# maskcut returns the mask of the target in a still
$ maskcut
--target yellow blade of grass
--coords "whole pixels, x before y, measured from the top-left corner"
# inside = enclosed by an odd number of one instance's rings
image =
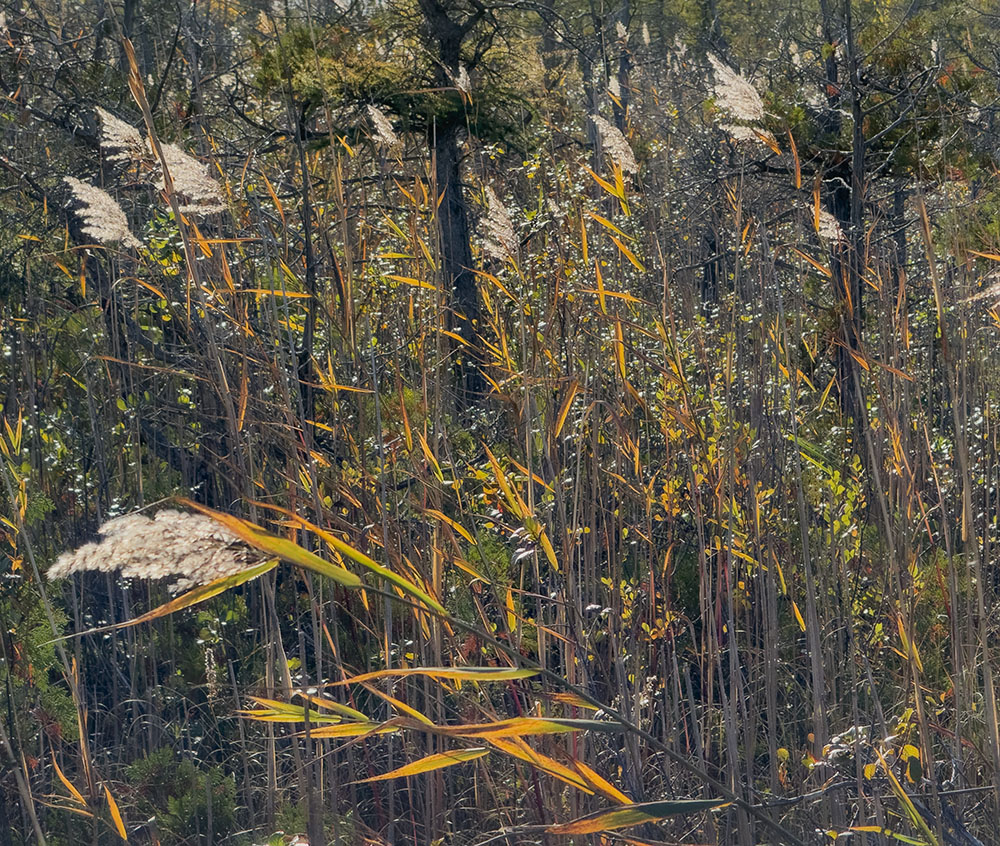
[[[449,751],[430,755],[384,774],[361,780],[355,783],[369,783],[416,775],[455,765],[461,763],[477,759],[489,754],[489,749],[480,747],[470,749]]]
[[[176,498],[178,503],[213,518],[251,546],[288,562],[325,576],[346,587],[357,588],[362,587],[362,581],[356,574],[328,562],[290,540],[277,536],[250,522],[199,504],[185,498]],[[361,554],[351,550],[355,554],[347,556],[352,558]]]
[[[56,775],[72,796],[74,800],[82,806],[86,807],[86,801],[82,795],[69,780],[65,775],[59,766],[54,757],[52,761]]]
[[[581,776],[553,759],[533,749],[526,743],[518,738],[511,740],[490,737],[486,740],[496,748],[520,760],[527,762],[532,766],[590,795],[595,793]]]
[[[222,577],[188,591],[161,605],[139,616],[114,625],[88,631],[80,634],[90,634],[130,627],[157,619],[187,608],[220,594],[232,588],[258,577],[274,568],[279,560],[275,558],[241,572]]]
[[[537,670],[527,669],[484,667],[419,667],[381,670],[363,674],[332,683],[332,686],[367,682],[376,679],[390,677],[427,676],[438,679],[468,681],[480,683],[485,682],[506,681],[531,677],[537,674]]]
[[[103,785],[110,813],[117,832],[121,839],[127,843],[128,839],[125,824],[118,806],[107,785]]]
[[[490,740],[538,735],[569,733],[590,730],[602,732],[619,732],[623,730],[619,724],[603,721],[579,719],[553,718],[520,717],[492,722],[438,727],[441,733],[463,737],[484,737]]]
[[[342,556],[346,557],[394,585],[402,591],[441,614],[447,613],[443,606],[417,585],[376,562],[371,558],[348,544],[330,532],[286,509],[266,503],[257,504],[282,514],[300,526],[314,533]]]
[[[548,832],[554,834],[575,835],[596,833],[656,822],[674,816],[698,812],[721,806],[726,801],[717,799],[700,799],[696,800],[673,800],[642,803],[586,816],[569,823],[549,827]]]

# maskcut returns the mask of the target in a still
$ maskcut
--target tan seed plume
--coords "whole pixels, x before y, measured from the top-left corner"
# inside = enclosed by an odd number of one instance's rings
[[[639,169],[631,147],[625,137],[619,129],[599,115],[592,115],[591,118],[596,128],[605,151],[624,172],[631,173],[637,173]]]
[[[75,573],[90,571],[108,572],[117,571],[125,578],[172,579],[170,590],[180,591],[240,572],[263,561],[265,557],[209,517],[165,508],[151,517],[141,513],[134,513],[108,521],[99,528],[101,540],[61,555],[48,571],[49,579],[63,578]]]
[[[82,231],[102,244],[119,243],[123,246],[137,248],[141,244],[131,232],[124,212],[115,199],[105,191],[95,186],[67,176],[64,180],[69,186],[74,198],[83,205],[75,212],[81,217],[84,223]]]

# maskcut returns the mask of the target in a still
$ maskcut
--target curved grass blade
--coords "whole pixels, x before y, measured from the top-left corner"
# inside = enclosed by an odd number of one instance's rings
[[[494,722],[445,726],[440,726],[435,730],[444,734],[462,737],[482,737],[486,739],[511,738],[535,735],[567,733],[589,730],[607,733],[617,733],[622,731],[622,727],[615,723],[594,720],[551,718],[519,717]]]
[[[283,722],[298,723],[305,722],[306,716],[306,707],[259,697],[249,697],[256,703],[262,707],[258,709],[246,710],[241,710],[240,713],[247,718],[264,722]],[[343,720],[339,715],[323,714],[311,708],[308,712],[310,724],[320,724],[339,723]]]
[[[213,518],[247,543],[257,549],[296,565],[328,577],[346,587],[357,588],[362,586],[361,579],[355,574],[343,568],[328,562],[290,540],[274,535],[253,523],[199,504],[185,498],[176,498],[178,503]]]
[[[126,827],[118,805],[106,784],[104,788],[110,813],[116,830],[120,838],[127,843],[128,839]]]
[[[477,759],[489,754],[489,749],[480,747],[463,750],[457,750],[434,754],[425,757],[384,774],[361,780],[355,783],[368,783],[415,775],[451,766],[468,761]]]
[[[674,816],[703,811],[726,804],[725,800],[715,799],[697,799],[695,800],[672,800],[642,803],[623,807],[586,816],[569,823],[548,827],[548,833],[571,835],[598,833],[647,823],[651,823]]]
[[[486,736],[486,740],[496,748],[515,758],[526,762],[533,767],[566,783],[590,795],[594,792],[582,777],[557,761],[530,747],[526,742],[519,738],[507,740],[492,736]]]
[[[137,617],[116,624],[88,630],[79,633],[80,636],[105,632],[129,627],[142,623],[151,621],[197,604],[266,573],[277,565],[279,559],[275,558],[246,570],[223,577],[197,587]]]
[[[286,509],[266,503],[257,504],[282,514],[321,538],[342,556],[346,557],[399,588],[403,592],[417,599],[440,614],[447,614],[446,609],[436,600],[414,583],[376,562],[372,558],[351,546],[330,532]]]
[[[439,679],[480,682],[506,681],[527,678],[537,675],[538,670],[528,669],[481,667],[419,667],[417,668],[395,669],[374,671],[333,683],[330,686],[367,682],[376,679],[388,677],[403,677],[417,675],[424,675]]]

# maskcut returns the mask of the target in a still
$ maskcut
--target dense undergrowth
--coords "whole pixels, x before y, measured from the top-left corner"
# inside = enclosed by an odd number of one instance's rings
[[[994,681],[997,519],[996,261],[996,37],[989,18],[961,4],[695,4],[419,3],[362,7],[297,4],[114,5],[10,4],[0,25],[3,154],[0,158],[0,295],[4,497],[0,595],[0,844],[114,842],[180,844],[345,843],[988,843],[1000,838],[1000,742]],[[98,571],[47,581],[47,567],[113,517],[177,506],[175,496],[245,519],[294,544],[225,524],[282,565],[177,613],[110,630],[169,600],[165,584]],[[560,831],[586,814],[679,798],[715,802],[651,807]]]

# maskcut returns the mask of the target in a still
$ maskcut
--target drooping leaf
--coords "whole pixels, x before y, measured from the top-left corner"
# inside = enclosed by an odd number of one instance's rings
[[[592,796],[594,792],[580,775],[557,761],[532,748],[523,740],[519,738],[505,739],[499,737],[486,735],[487,741],[496,748],[511,756],[528,763],[532,766]]]
[[[253,523],[199,504],[185,498],[177,498],[180,504],[211,517],[253,547],[288,562],[325,576],[346,587],[357,588],[362,586],[361,579],[355,574],[343,568],[328,562],[290,540],[274,535]]]
[[[315,534],[341,555],[352,560],[371,572],[394,585],[404,592],[441,614],[446,614],[444,607],[420,587],[389,569],[379,564],[367,555],[351,546],[332,533],[286,509],[265,503],[259,504],[284,515],[302,527]]]
[[[482,747],[450,751],[430,755],[386,773],[362,780],[356,783],[368,783],[421,774],[479,758],[489,754],[489,750]]]
[[[619,724],[605,721],[578,719],[519,717],[499,721],[438,727],[438,731],[455,736],[500,738],[521,737],[534,735],[568,733],[588,730],[607,733],[621,732],[622,728]]]
[[[258,709],[240,711],[242,715],[257,721],[270,722],[289,722],[293,723],[306,722],[306,708],[302,706],[259,697],[249,697],[255,702],[262,707]],[[343,720],[339,715],[323,714],[310,708],[308,715],[310,723],[338,723]]]
[[[692,799],[687,800],[671,800],[641,803],[592,814],[568,823],[549,827],[549,833],[567,835],[588,834],[619,829],[654,822],[678,815],[700,812],[726,804],[725,800],[715,799]]]
[[[530,669],[483,667],[418,667],[380,670],[345,679],[334,684],[339,685],[365,682],[380,678],[418,676],[423,675],[438,679],[442,679],[477,682],[477,683],[503,681],[528,678],[537,675],[538,671]]]
[[[219,578],[186,592],[138,617],[116,624],[113,628],[124,628],[151,621],[187,608],[213,597],[264,574],[274,568],[278,562],[277,557],[243,571]]]

